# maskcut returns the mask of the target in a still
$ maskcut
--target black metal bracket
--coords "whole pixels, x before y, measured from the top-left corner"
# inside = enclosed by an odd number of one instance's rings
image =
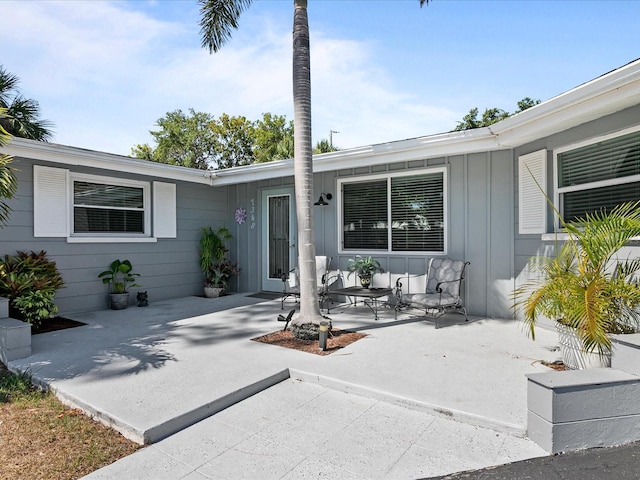
[[[278,315],[278,316],[277,320],[281,322],[285,322],[285,327],[284,325],[283,331],[287,330],[288,325],[292,318],[295,312],[295,308],[288,313],[288,314],[286,318],[282,315]]]

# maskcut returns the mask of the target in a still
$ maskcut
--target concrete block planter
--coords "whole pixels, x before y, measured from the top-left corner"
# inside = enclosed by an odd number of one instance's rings
[[[613,335],[612,338],[613,353],[612,362],[612,368],[630,373],[635,375],[640,376],[640,333],[635,334]]]
[[[622,371],[606,368],[591,369],[535,374],[528,375],[527,399],[528,409],[527,433],[530,438],[548,452],[553,453],[596,447],[606,447],[620,445],[640,440],[640,402],[636,401],[640,394],[640,377]]]
[[[21,321],[10,318],[2,318],[0,321],[0,360],[5,364],[13,360],[30,356],[31,354],[31,325]]]
[[[27,323],[14,319],[8,317],[8,299],[0,297],[0,361],[6,365],[10,361],[30,356],[31,354],[31,325]]]

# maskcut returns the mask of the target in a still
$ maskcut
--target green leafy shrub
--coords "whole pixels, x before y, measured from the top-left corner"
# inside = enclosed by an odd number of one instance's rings
[[[45,251],[27,253],[19,250],[16,255],[6,255],[0,259],[0,295],[9,299],[10,315],[15,318],[26,320],[15,304],[16,299],[29,293],[42,292],[53,299],[56,291],[64,286],[64,282],[55,262],[48,259]]]
[[[58,312],[58,308],[54,302],[55,290],[36,290],[23,293],[13,301],[14,305],[20,313],[23,320],[31,324],[38,329],[41,325],[43,320],[55,316]]]
[[[122,260],[116,259],[110,264],[109,269],[100,273],[97,277],[101,278],[104,284],[109,284],[110,288],[110,293],[127,293],[129,287],[139,287],[142,285],[135,283],[135,279],[140,276],[140,274],[132,272],[133,268],[131,263],[128,259]]]

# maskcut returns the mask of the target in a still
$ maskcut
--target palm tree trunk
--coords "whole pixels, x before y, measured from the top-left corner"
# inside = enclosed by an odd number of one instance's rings
[[[298,227],[298,245],[300,280],[300,316],[292,323],[299,324],[319,324],[322,319],[318,303],[315,258],[315,243],[313,209],[313,176],[311,122],[311,92],[310,69],[309,32],[307,12],[307,0],[294,0],[293,55],[294,137],[294,174],[296,198],[296,211]]]

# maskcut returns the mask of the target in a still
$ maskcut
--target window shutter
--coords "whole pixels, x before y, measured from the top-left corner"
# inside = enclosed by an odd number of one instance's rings
[[[34,179],[33,183],[34,219],[34,237],[68,237],[68,218],[69,212],[68,189],[68,170],[64,169],[34,165],[33,173]]]
[[[546,180],[547,150],[543,149],[526,155],[520,156],[518,160],[519,164],[519,234],[539,234],[546,233],[547,223],[547,201],[545,196]]]
[[[155,238],[177,238],[176,185],[174,184],[159,182],[153,182],[153,212],[154,234]]]

